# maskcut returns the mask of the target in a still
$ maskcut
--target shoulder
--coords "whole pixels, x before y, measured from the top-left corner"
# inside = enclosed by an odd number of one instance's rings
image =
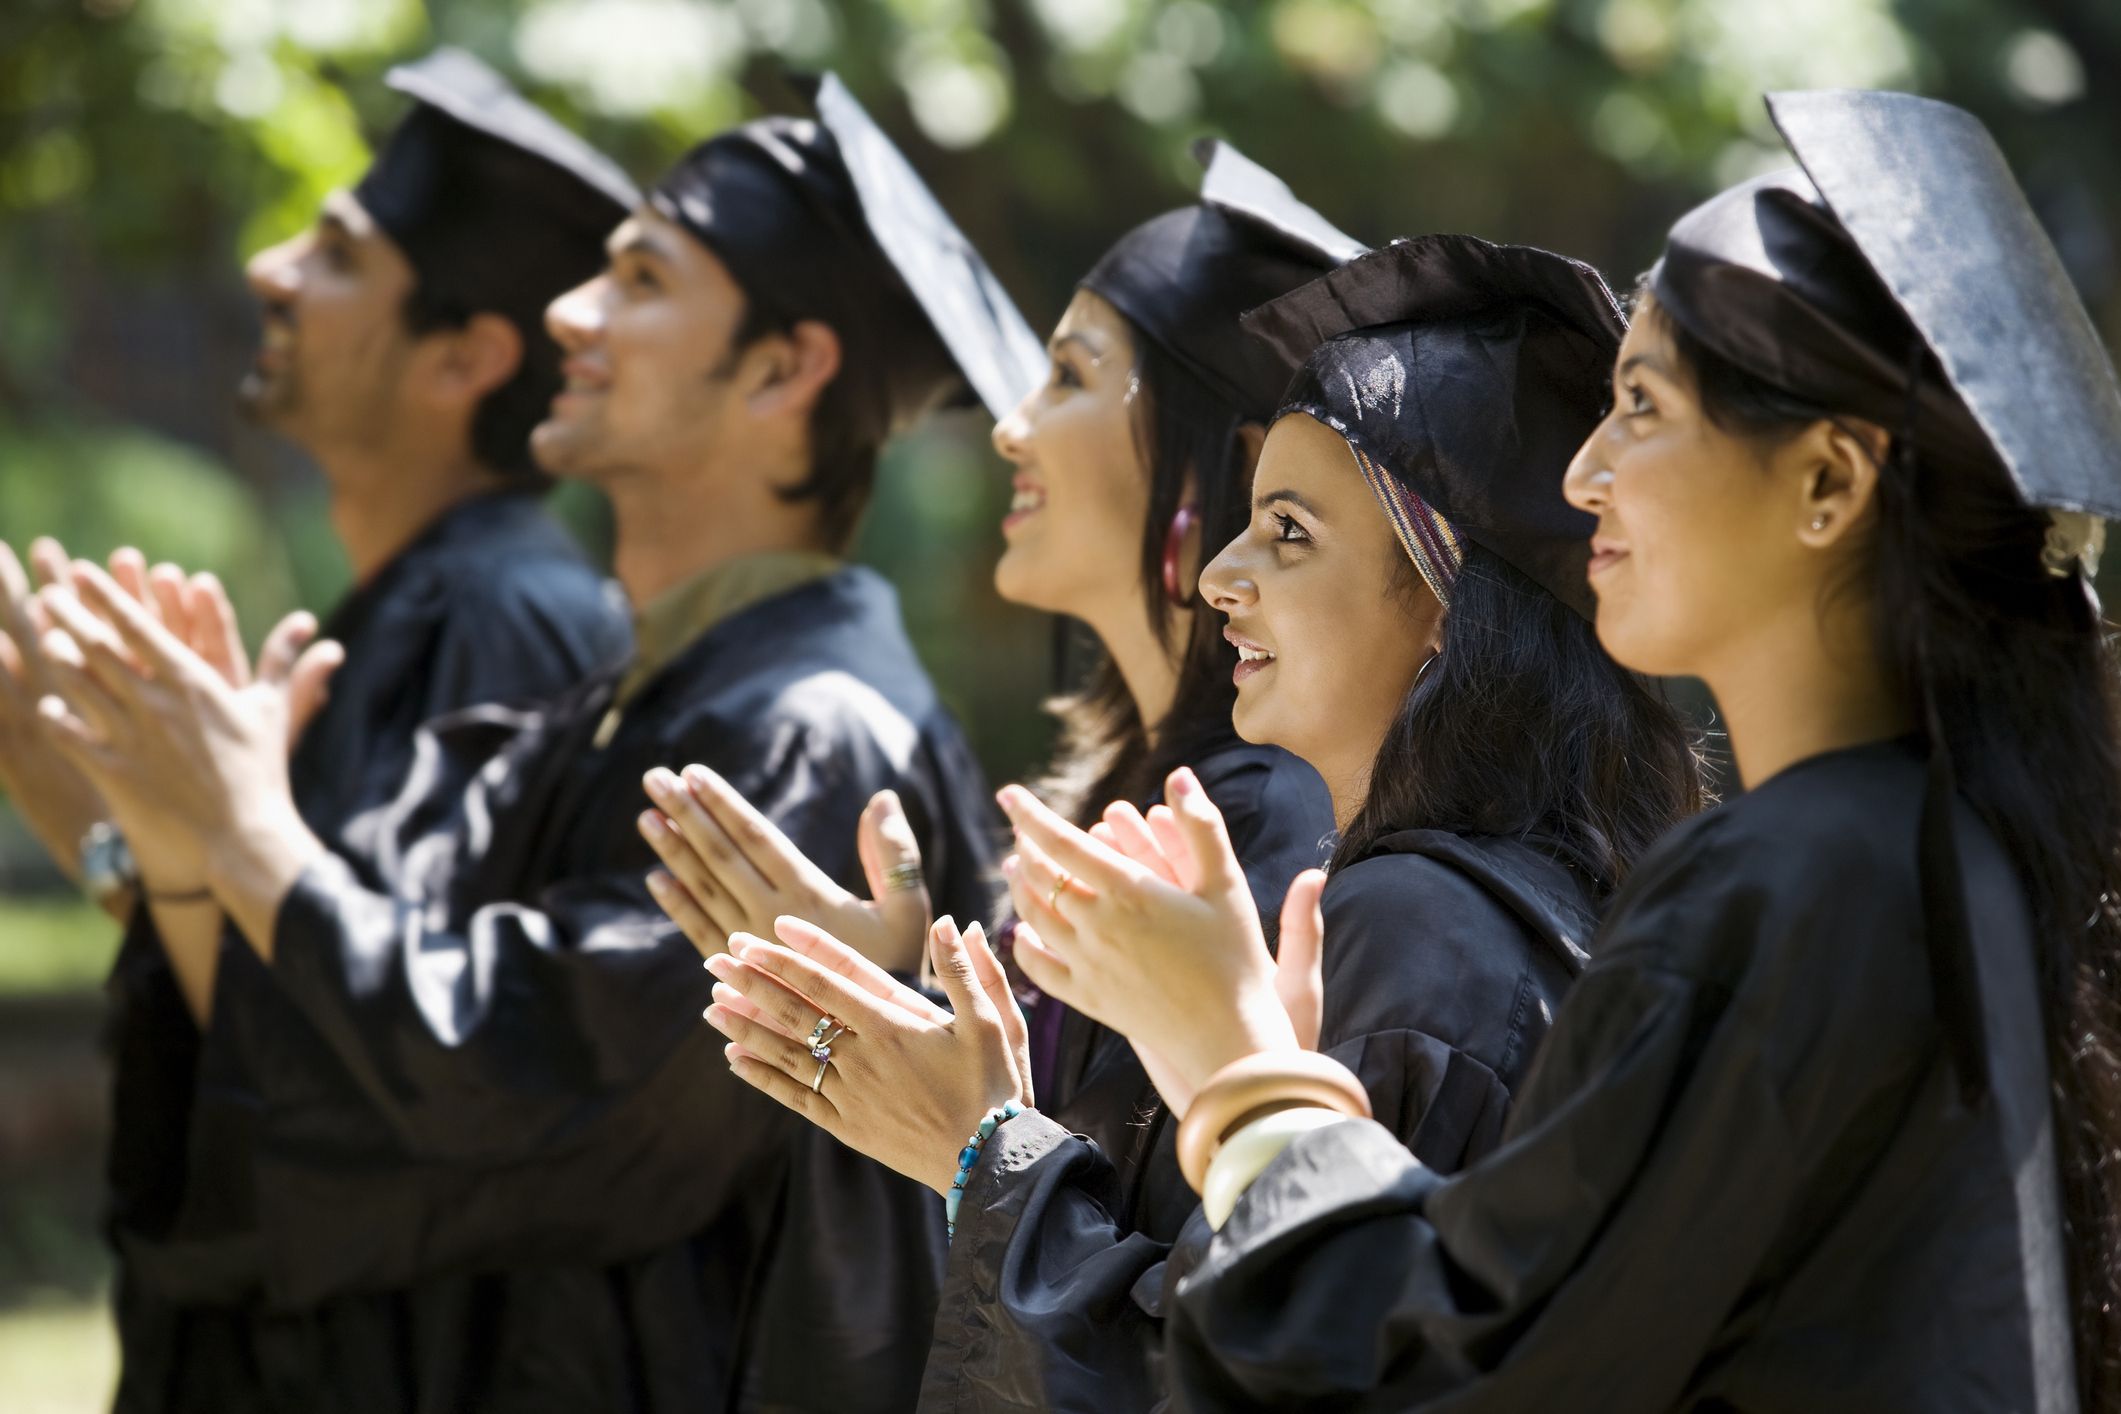
[[[1859,933],[1915,935],[1921,923],[1917,844],[1925,780],[1924,762],[1912,748],[1883,743],[1802,763],[1758,788],[1677,827],[1647,854],[1614,899],[1594,952],[1599,958],[1622,957],[1696,977],[1725,979],[1748,964],[1754,943],[1780,938],[1811,937],[1830,947]]]
[[[1313,767],[1280,748],[1234,741],[1201,754],[1189,764],[1225,822],[1234,850],[1244,863],[1291,874],[1298,869],[1324,863],[1325,847],[1334,827],[1330,795]]]
[[[956,734],[899,620],[895,592],[873,570],[850,567],[752,607],[717,626],[678,659],[658,694],[678,704],[673,715],[687,733],[710,731],[756,749],[773,746],[826,752],[871,747],[901,765],[925,737],[941,732]]]
[[[1412,939],[1421,939],[1421,947],[1486,951],[1482,944],[1499,937],[1517,938],[1525,931],[1487,887],[1453,864],[1428,854],[1413,852],[1381,852],[1337,869],[1328,880],[1323,900],[1328,940],[1388,934],[1410,948]]]

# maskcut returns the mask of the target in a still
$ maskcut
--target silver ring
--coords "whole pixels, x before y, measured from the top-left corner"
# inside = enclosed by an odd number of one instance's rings
[[[883,873],[886,892],[891,893],[911,892],[919,889],[924,885],[921,865],[917,863],[901,863],[892,866]]]
[[[829,1052],[827,1058],[819,1059],[818,1068],[810,1088],[813,1092],[821,1095],[822,1084],[830,1065]]]
[[[1060,897],[1072,881],[1072,876],[1064,869],[1059,880],[1050,893],[1048,903],[1049,911],[1057,912],[1058,901]]]

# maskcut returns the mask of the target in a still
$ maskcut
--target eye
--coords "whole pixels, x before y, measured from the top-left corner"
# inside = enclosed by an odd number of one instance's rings
[[[1270,518],[1275,532],[1272,538],[1277,543],[1289,543],[1293,544],[1308,543],[1310,538],[1299,522],[1293,517],[1283,512],[1273,512]]]
[[[1656,412],[1655,403],[1639,385],[1628,384],[1623,386],[1622,392],[1627,400],[1624,415],[1631,418]]]
[[[1054,359],[1051,364],[1053,385],[1057,387],[1076,389],[1083,387],[1082,380],[1072,365],[1061,359]]]
[[[631,265],[623,278],[623,282],[630,291],[641,293],[653,293],[662,291],[662,282],[653,270],[644,265]]]
[[[337,236],[326,236],[320,243],[320,250],[326,266],[335,271],[343,272],[351,269],[354,263],[352,253],[344,239]]]

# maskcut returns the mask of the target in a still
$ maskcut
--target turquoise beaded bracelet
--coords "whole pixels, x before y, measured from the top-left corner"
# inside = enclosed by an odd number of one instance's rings
[[[946,1237],[953,1238],[964,1190],[985,1143],[1002,1123],[1023,1113],[1023,1106],[1012,1100],[1001,1107],[989,1111],[974,1134],[970,1137],[958,1156],[958,1167],[946,1197]]]

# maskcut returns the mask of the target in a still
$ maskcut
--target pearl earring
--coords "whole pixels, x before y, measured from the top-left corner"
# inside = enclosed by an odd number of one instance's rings
[[[1828,522],[1828,518],[1824,515],[1820,515],[1814,517],[1810,524],[1810,529],[1815,532],[1824,531]]]

